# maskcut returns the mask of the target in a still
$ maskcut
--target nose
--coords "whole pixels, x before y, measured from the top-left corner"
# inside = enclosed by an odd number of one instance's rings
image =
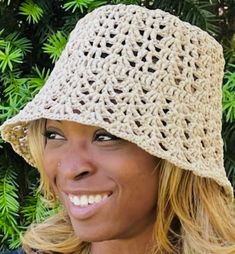
[[[84,145],[73,144],[68,147],[61,157],[58,164],[58,170],[63,180],[79,180],[90,175],[94,174],[96,171],[95,165],[93,161],[93,157],[91,151],[86,147],[88,146]]]

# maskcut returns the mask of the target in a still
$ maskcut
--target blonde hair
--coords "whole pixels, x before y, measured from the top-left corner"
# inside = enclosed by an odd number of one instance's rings
[[[235,254],[235,223],[234,210],[231,203],[226,196],[223,189],[214,180],[194,175],[191,171],[184,170],[175,166],[167,161],[162,160],[160,167],[159,186],[156,213],[156,219],[153,234],[154,245],[151,251],[151,254],[175,253],[180,254]],[[33,253],[33,250],[38,250],[42,253],[75,253],[86,254],[90,253],[90,243],[80,241],[75,235],[68,216],[66,212],[62,210],[56,214],[39,224],[32,225],[27,231],[22,238],[23,247],[26,253]],[[55,196],[51,188],[48,180],[43,170],[42,159],[45,142],[41,134],[45,127],[45,120],[39,120],[32,122],[29,131],[29,142],[30,150],[41,175],[41,182],[40,189],[44,192],[45,198],[51,202],[55,202]]]

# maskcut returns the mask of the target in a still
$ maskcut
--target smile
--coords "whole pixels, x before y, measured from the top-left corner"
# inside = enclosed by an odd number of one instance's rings
[[[110,194],[108,193],[102,193],[104,194],[87,195],[72,195],[70,194],[68,195],[69,199],[75,206],[79,206],[83,207],[94,204],[97,204],[103,201],[108,198]]]

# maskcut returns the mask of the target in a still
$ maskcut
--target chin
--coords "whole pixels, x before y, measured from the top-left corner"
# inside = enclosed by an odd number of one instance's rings
[[[113,236],[113,232],[110,231],[112,230],[107,230],[107,227],[106,229],[100,225],[98,227],[95,225],[87,225],[86,222],[83,226],[79,223],[73,223],[73,220],[72,222],[72,226],[74,230],[75,235],[79,238],[79,240],[87,242],[98,242],[103,241],[110,240],[114,237],[110,237]]]
[[[91,232],[93,233],[86,232],[82,232],[78,230],[77,231],[76,229],[75,234],[79,239],[80,240],[86,242],[101,242],[109,240],[113,240],[113,238],[109,235],[110,236],[101,233],[97,234],[97,232]]]

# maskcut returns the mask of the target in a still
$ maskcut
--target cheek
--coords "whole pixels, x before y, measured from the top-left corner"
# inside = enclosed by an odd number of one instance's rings
[[[159,160],[156,158],[145,153],[137,153],[127,159],[122,161],[120,165],[123,178],[125,179],[133,185],[135,185],[137,189],[138,187],[145,188],[147,187],[146,191],[153,188],[155,189],[157,185],[158,175],[159,175],[157,167]]]
[[[145,153],[137,153],[132,154],[128,152],[128,156],[124,155],[114,158],[110,158],[107,162],[107,156],[106,159],[106,168],[109,175],[115,182],[119,191],[119,195],[120,201],[123,205],[123,206],[140,208],[138,206],[146,205],[149,207],[156,204],[159,176],[159,170],[154,168],[158,165],[159,160],[156,158]]]
[[[153,206],[155,206],[157,198],[158,182],[158,175],[151,172],[139,172],[134,175],[125,181],[125,186],[127,193],[126,197],[127,197],[128,202],[131,201],[131,205],[136,206],[145,206],[149,208]],[[145,208],[140,208],[143,209]]]
[[[157,159],[153,157],[149,157],[148,154],[145,158],[145,156],[141,158],[141,156],[135,158],[139,158],[137,159],[131,164],[130,165],[130,172],[133,172],[129,176],[127,184],[127,188],[131,191],[130,195],[131,195],[135,196],[135,200],[141,204],[142,205],[155,206],[155,205],[157,198],[157,194],[159,178],[159,171],[156,167],[158,163]]]
[[[123,170],[127,172],[120,176],[119,174],[119,188],[117,194],[117,199],[115,199],[115,211],[111,221],[111,225],[115,221],[119,222],[112,225],[113,228],[117,228],[121,230],[128,228],[129,229],[137,230],[148,225],[152,225],[155,220],[156,208],[157,200],[158,180],[158,176],[157,171],[155,174],[150,170],[144,167],[139,167],[140,165],[135,164],[134,166],[133,164]],[[106,219],[111,215],[107,214]],[[137,229],[136,229],[136,225],[139,225]]]
[[[55,179],[56,177],[56,172],[59,164],[59,160],[57,155],[47,151],[47,149],[45,149],[43,159],[43,167],[46,175],[48,179],[50,184],[55,191],[56,191]]]

